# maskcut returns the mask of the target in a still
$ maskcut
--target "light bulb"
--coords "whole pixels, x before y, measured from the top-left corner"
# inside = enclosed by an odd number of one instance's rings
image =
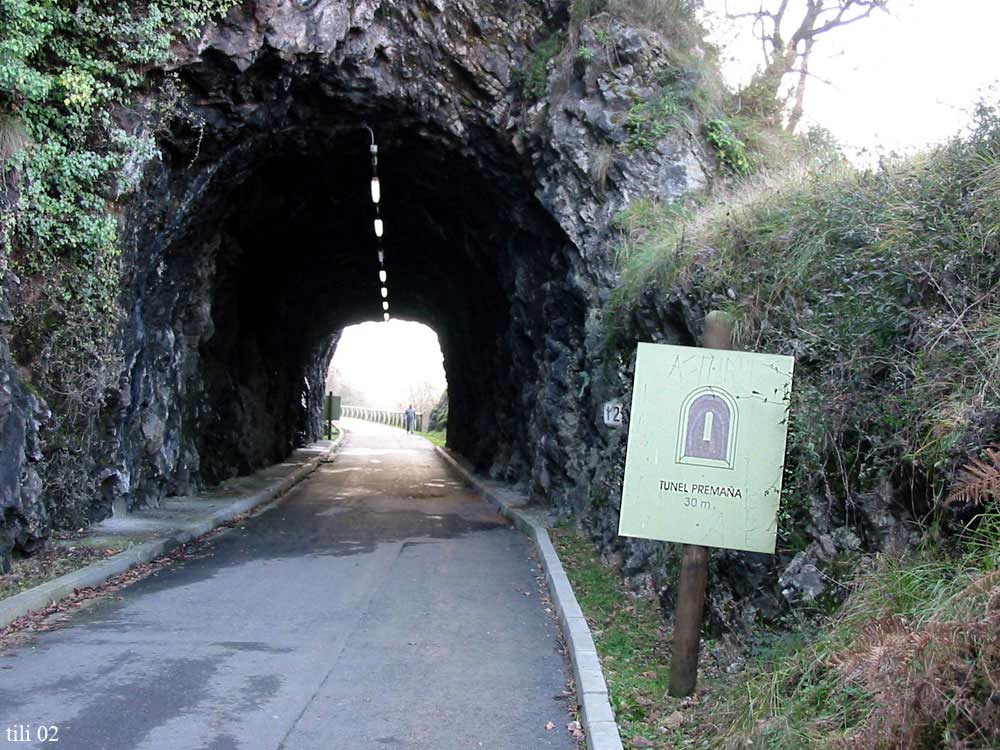
[[[386,283],[387,279],[387,272],[384,270],[380,270],[379,273],[380,282],[384,284]]]
[[[385,312],[384,315],[384,321],[388,322],[390,320],[390,316],[388,312]]]
[[[384,263],[384,253],[381,249],[378,252],[378,260],[380,265]]]
[[[377,217],[374,221],[374,226],[376,237],[381,238],[383,234],[384,229],[383,220]]]
[[[380,201],[381,194],[380,191],[380,183],[379,178],[376,176],[372,178],[371,185],[371,195],[373,203],[378,204]]]
[[[384,310],[387,311],[389,310],[389,304],[387,301],[383,301],[382,305]]]
[[[381,296],[385,299],[386,299],[388,295],[388,291],[387,287],[383,286],[381,289]]]

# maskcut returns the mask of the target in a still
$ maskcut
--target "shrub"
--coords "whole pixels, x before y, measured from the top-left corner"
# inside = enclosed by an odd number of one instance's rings
[[[538,44],[526,61],[525,68],[517,73],[523,94],[531,99],[540,99],[545,96],[548,86],[548,77],[551,62],[560,54],[564,47],[564,39],[562,34],[555,33]]]
[[[713,119],[706,122],[704,128],[706,137],[715,150],[720,163],[738,176],[748,176],[751,171],[751,165],[745,142],[737,136],[732,123],[725,119]]]

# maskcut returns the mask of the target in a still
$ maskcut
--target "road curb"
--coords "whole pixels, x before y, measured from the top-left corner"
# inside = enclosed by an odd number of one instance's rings
[[[613,714],[601,665],[590,630],[571,585],[545,527],[505,500],[487,486],[446,449],[435,446],[437,453],[521,531],[531,538],[536,544],[571,659],[584,732],[589,750],[623,750],[620,734]]]
[[[281,496],[307,477],[338,450],[346,432],[342,429],[325,454],[311,458],[287,476],[275,481],[272,485],[250,496],[233,502],[212,514],[207,520],[194,523],[165,538],[155,538],[100,561],[58,577],[0,601],[0,629],[31,612],[44,609],[81,589],[95,587],[139,564],[145,564],[245,513],[255,509]]]

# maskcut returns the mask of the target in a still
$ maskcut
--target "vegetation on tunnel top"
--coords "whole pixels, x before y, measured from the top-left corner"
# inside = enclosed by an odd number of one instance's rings
[[[887,748],[994,748],[1000,745],[1000,712],[996,711],[999,654],[1000,474],[981,462],[992,477],[979,492],[946,501],[960,467],[979,457],[983,446],[1000,441],[1000,299],[997,295],[1000,241],[1000,109],[985,101],[968,132],[924,154],[869,170],[852,168],[827,143],[786,169],[761,171],[679,204],[635,203],[620,217],[620,285],[606,309],[608,362],[626,374],[634,351],[635,320],[670,316],[669,309],[727,310],[736,320],[740,348],[794,354],[797,362],[779,526],[779,561],[816,547],[816,517],[831,527],[853,527],[869,552],[886,543],[886,554],[866,555],[860,545],[819,563],[827,590],[815,600],[798,603],[773,631],[763,622],[704,648],[702,688],[693,700],[671,701],[660,689],[665,656],[661,648],[640,648],[651,636],[641,615],[624,622],[616,615],[654,606],[618,587],[616,577],[575,541],[561,538],[571,579],[584,589],[580,602],[595,623],[614,698],[634,747]],[[861,520],[863,508],[907,516],[911,550],[893,548]],[[622,638],[636,648],[624,658],[614,643]],[[732,675],[717,671],[719,663],[741,668]],[[637,690],[634,675],[648,675]]]

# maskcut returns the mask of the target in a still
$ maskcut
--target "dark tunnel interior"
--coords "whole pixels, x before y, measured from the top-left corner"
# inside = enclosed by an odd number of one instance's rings
[[[214,335],[200,348],[209,398],[231,409],[201,435],[203,466],[209,481],[283,456],[293,444],[309,438],[308,405],[323,382],[314,382],[331,354],[331,341],[344,326],[382,317],[366,132],[362,129],[329,139],[307,132],[267,149],[248,177],[228,197],[230,209],[222,225],[213,304]],[[381,141],[380,176],[390,303],[393,316],[423,322],[440,332],[447,370],[453,381],[451,437],[456,448],[472,454],[477,434],[492,432],[486,416],[499,410],[488,402],[498,395],[498,373],[512,366],[503,341],[511,320],[508,299],[514,279],[503,279],[506,246],[515,241],[516,227],[504,227],[492,201],[468,200],[474,196],[489,196],[489,188],[469,165],[430,150],[415,137],[405,135]],[[255,434],[250,444],[234,444],[224,434],[233,422],[243,421]],[[230,445],[226,453],[212,447]]]

